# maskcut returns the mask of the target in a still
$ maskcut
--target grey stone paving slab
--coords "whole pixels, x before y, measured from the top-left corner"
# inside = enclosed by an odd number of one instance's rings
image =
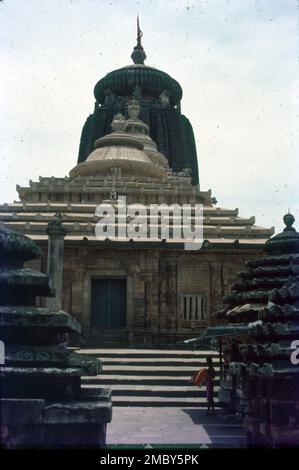
[[[160,408],[148,407],[144,408],[134,407],[114,407],[112,422],[108,425],[107,434],[107,444],[177,444],[224,444],[228,446],[243,447],[245,437],[240,425],[233,420],[226,420],[221,416],[205,416],[205,410],[194,408],[170,408],[166,407]]]

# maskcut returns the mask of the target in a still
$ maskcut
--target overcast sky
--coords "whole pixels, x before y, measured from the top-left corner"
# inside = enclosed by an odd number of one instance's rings
[[[147,56],[146,64],[162,69],[179,81],[183,89],[182,112],[191,120],[196,138],[201,189],[206,190],[211,188],[221,207],[239,208],[241,217],[255,215],[257,225],[282,227],[281,220],[289,206],[299,224],[298,135],[299,125],[298,26],[298,4],[296,0],[139,0],[4,0],[0,2],[1,110],[0,141],[1,168],[0,181],[0,202],[8,202],[17,199],[16,184],[28,185],[29,179],[37,180],[39,176],[65,176],[76,163],[81,130],[86,118],[93,110],[94,103],[93,90],[95,83],[109,71],[131,63],[130,55],[136,42],[136,15],[139,11],[144,46]]]

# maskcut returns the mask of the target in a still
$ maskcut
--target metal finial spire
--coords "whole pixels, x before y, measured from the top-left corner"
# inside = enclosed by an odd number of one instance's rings
[[[141,45],[141,39],[143,35],[143,33],[140,28],[139,21],[139,16],[137,13],[137,44],[139,47],[143,47]]]
[[[143,33],[140,28],[139,21],[139,15],[137,15],[137,45],[135,46],[131,56],[132,59],[135,64],[144,64],[144,60],[146,59],[146,55],[144,51],[141,43],[141,39],[143,35]]]

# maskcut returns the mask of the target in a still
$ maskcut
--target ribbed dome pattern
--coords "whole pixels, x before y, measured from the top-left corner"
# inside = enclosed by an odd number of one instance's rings
[[[109,73],[96,84],[94,90],[94,95],[98,102],[103,104],[105,100],[105,91],[109,90],[120,96],[131,96],[136,86],[141,87],[143,95],[146,95],[158,97],[164,90],[168,90],[170,93],[170,103],[174,105],[178,104],[182,98],[182,89],[179,83],[168,74],[152,67],[141,64],[134,64],[115,70]]]

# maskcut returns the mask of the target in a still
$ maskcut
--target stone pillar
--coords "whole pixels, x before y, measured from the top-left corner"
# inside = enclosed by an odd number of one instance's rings
[[[223,265],[221,261],[212,261],[209,263],[210,273],[210,301],[209,324],[213,323],[214,318],[213,317],[215,312],[219,311],[223,306],[224,287],[223,274]]]
[[[48,260],[47,273],[54,291],[54,297],[48,298],[47,301],[47,307],[59,310],[62,308],[62,290],[63,266],[64,238],[66,234],[66,231],[62,225],[62,219],[61,214],[56,214],[53,219],[49,221],[46,231],[49,237],[48,244]]]

